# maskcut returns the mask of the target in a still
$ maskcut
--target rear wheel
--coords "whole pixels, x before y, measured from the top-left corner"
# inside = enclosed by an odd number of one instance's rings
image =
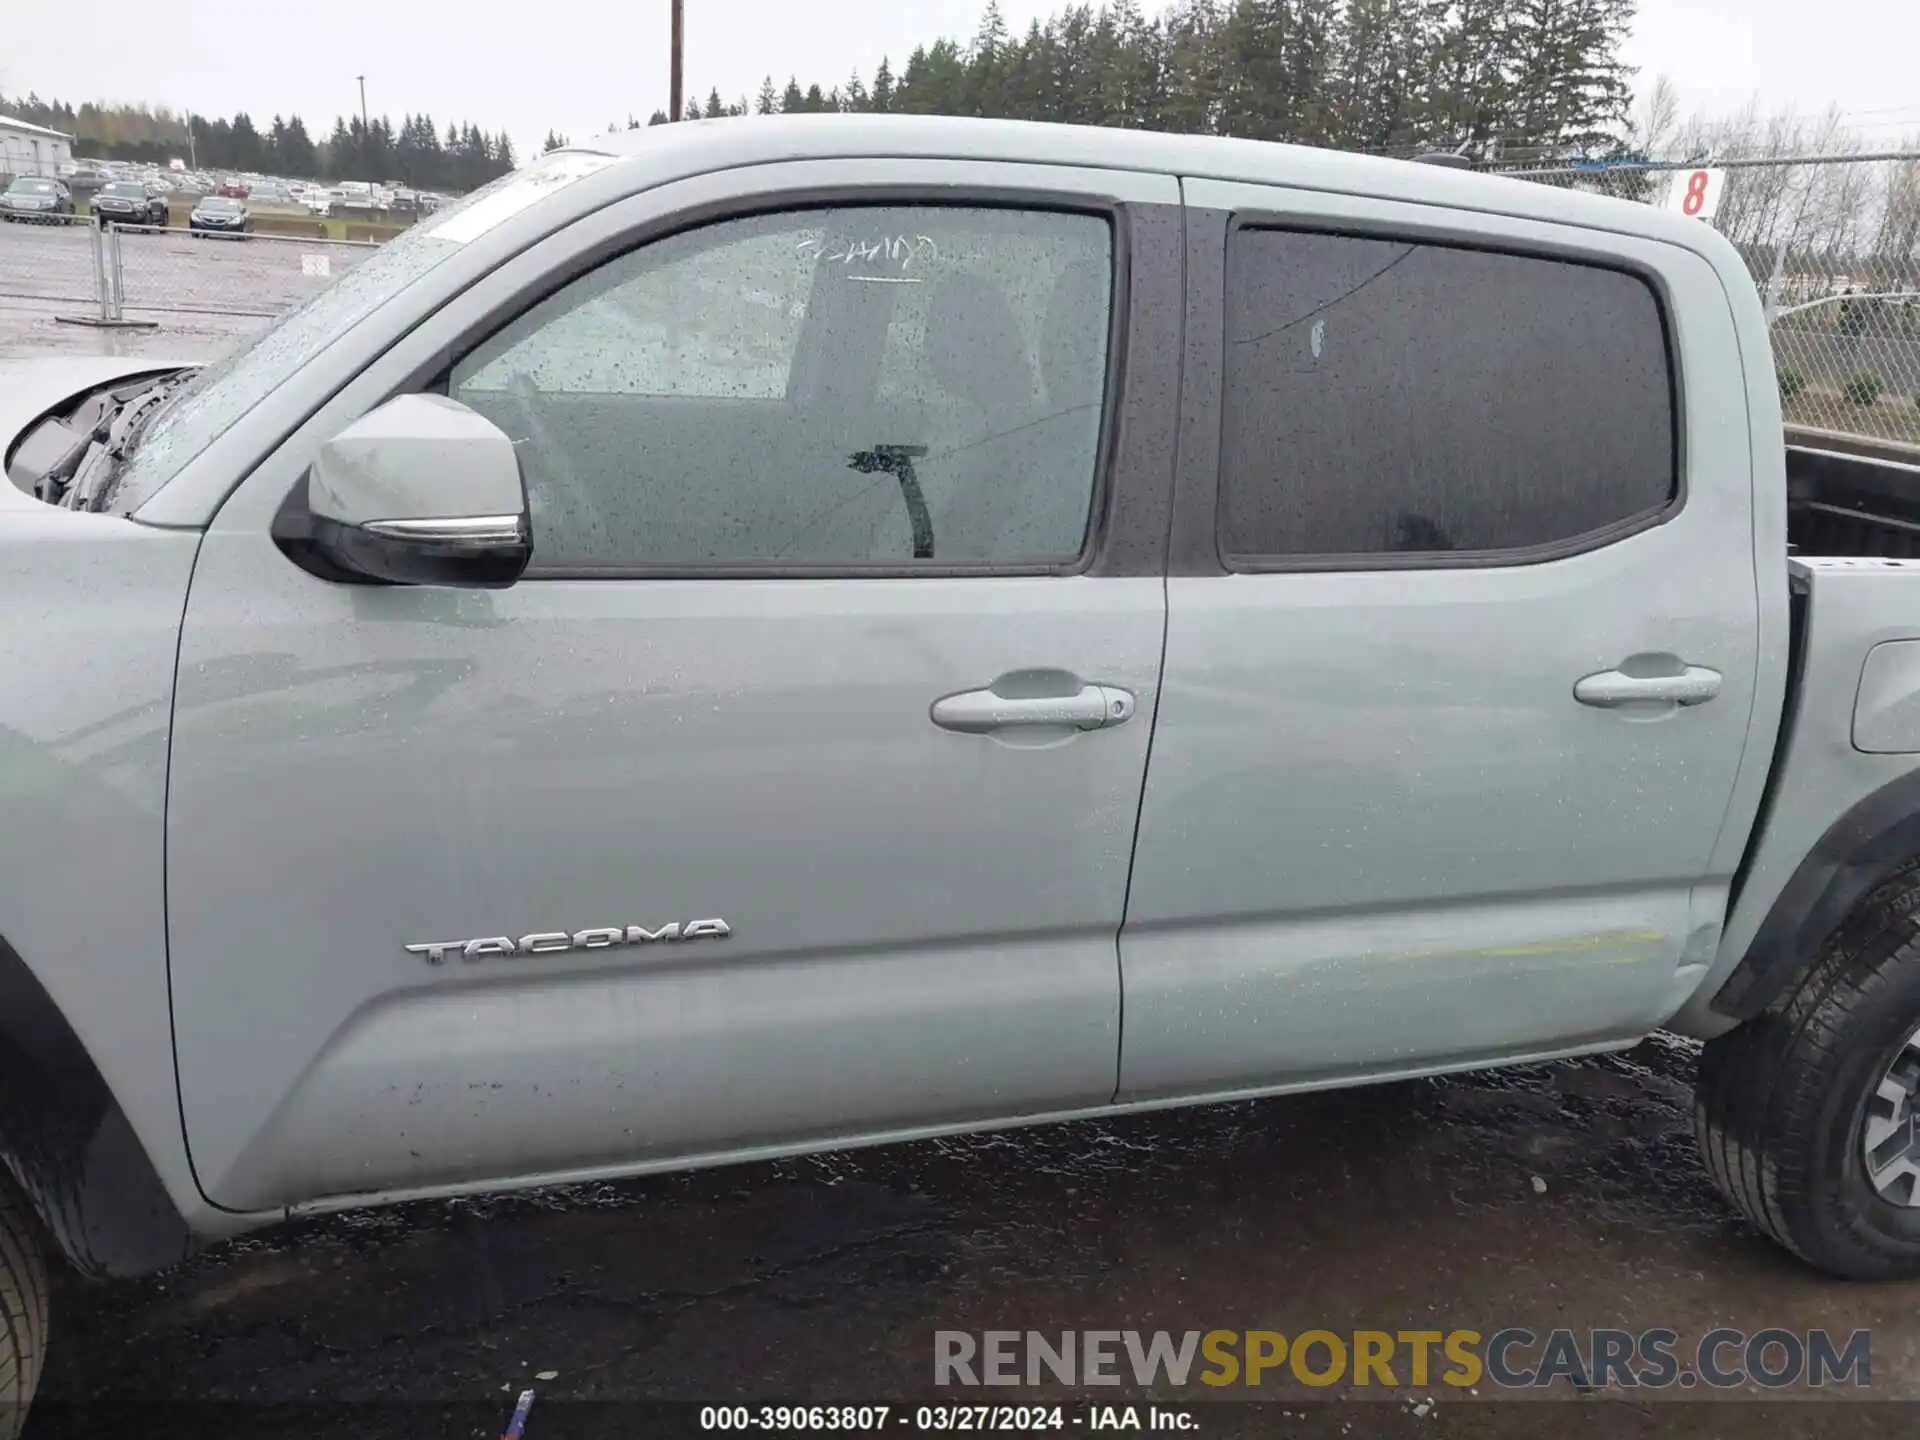
[[[37,1232],[24,1203],[9,1185],[0,1184],[0,1440],[13,1440],[21,1431],[41,1373],[49,1322],[48,1281]]]
[[[1696,1096],[1696,1131],[1707,1166],[1720,1189],[1753,1224],[1818,1268],[1849,1278],[1873,1279],[1920,1276],[1920,864],[1912,864],[1862,902],[1828,941],[1810,971],[1786,998],[1704,1048]]]

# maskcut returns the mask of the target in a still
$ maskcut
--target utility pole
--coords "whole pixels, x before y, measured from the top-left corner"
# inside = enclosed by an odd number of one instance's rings
[[[374,179],[372,172],[372,155],[370,127],[368,122],[364,74],[356,77],[359,87],[363,127],[361,140],[363,153],[363,164],[366,174],[366,179],[371,190]]]
[[[676,122],[682,119],[683,77],[684,0],[671,0],[671,17],[670,96],[669,119]]]

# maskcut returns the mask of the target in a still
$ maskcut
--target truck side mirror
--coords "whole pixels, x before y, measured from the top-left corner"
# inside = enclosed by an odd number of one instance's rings
[[[491,422],[460,403],[434,394],[409,394],[395,398],[352,423],[324,444],[307,474],[307,506],[311,516],[310,544],[335,568],[357,577],[397,584],[500,588],[516,583],[531,558],[531,526],[526,493],[512,441]]]

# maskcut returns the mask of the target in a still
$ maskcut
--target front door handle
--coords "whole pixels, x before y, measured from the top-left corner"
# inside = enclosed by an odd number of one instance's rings
[[[1646,676],[1633,675],[1617,669],[1589,675],[1578,680],[1573,688],[1574,697],[1579,703],[1604,708],[1616,708],[1637,703],[1661,703],[1682,706],[1699,705],[1717,697],[1724,677],[1719,672],[1703,666],[1687,665],[1676,673]]]
[[[983,734],[1010,728],[1033,727],[1073,727],[1084,731],[1121,725],[1132,716],[1135,706],[1132,692],[1110,685],[1084,684],[1074,695],[1008,698],[989,688],[972,690],[943,697],[932,704],[931,719],[942,728],[963,733]]]

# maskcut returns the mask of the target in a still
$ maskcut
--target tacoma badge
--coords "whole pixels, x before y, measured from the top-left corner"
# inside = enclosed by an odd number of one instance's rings
[[[722,919],[703,919],[683,923],[673,922],[653,931],[639,925],[578,930],[574,932],[536,932],[521,936],[517,941],[509,936],[480,937],[471,940],[406,944],[406,952],[424,956],[429,964],[442,964],[449,954],[457,954],[470,961],[486,958],[550,954],[579,949],[590,950],[625,945],[680,942],[705,938],[720,939],[730,935],[730,926]]]

